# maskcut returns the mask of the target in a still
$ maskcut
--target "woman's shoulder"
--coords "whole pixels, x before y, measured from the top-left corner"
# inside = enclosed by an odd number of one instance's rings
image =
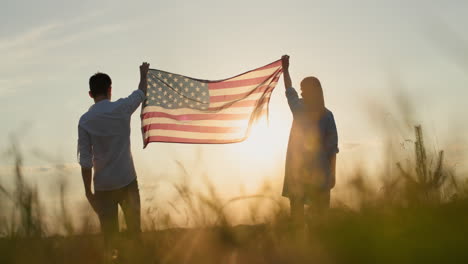
[[[332,111],[326,108],[325,107],[325,112],[324,117],[325,121],[327,124],[327,126],[335,126],[335,122],[334,115]]]
[[[333,112],[327,108],[325,108],[325,117],[330,118],[334,118]]]

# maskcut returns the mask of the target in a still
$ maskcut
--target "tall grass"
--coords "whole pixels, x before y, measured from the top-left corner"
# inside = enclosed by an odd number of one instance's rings
[[[58,185],[60,197],[60,213],[56,224],[66,231],[64,236],[50,235],[44,223],[44,216],[37,188],[27,183],[23,177],[21,154],[13,148],[11,152],[16,159],[14,188],[10,190],[0,185],[1,196],[15,205],[1,223],[2,237],[0,241],[0,263],[229,263],[464,263],[468,260],[466,226],[468,222],[468,183],[458,181],[453,171],[444,164],[444,151],[428,153],[424,141],[422,127],[415,126],[413,157],[405,163],[398,161],[393,176],[387,172],[381,173],[392,181],[383,181],[380,189],[374,189],[364,180],[368,175],[358,170],[347,188],[354,190],[355,198],[362,202],[358,210],[339,205],[321,213],[309,211],[306,217],[306,227],[300,228],[290,223],[287,207],[280,201],[280,197],[265,193],[223,201],[217,190],[207,182],[207,192],[196,191],[185,181],[174,185],[180,199],[172,204],[173,210],[184,216],[192,228],[178,228],[176,222],[166,214],[156,216],[148,211],[143,215],[146,228],[139,243],[123,236],[115,243],[119,253],[119,258],[112,259],[106,255],[101,237],[88,229],[90,219],[85,215],[81,220],[81,228],[76,228],[65,199],[66,183],[62,181]],[[257,220],[256,215],[262,198],[273,202],[270,217],[263,222],[250,225],[234,226],[226,209],[230,204],[245,200],[255,201],[251,211],[252,219]],[[179,164],[183,172],[185,166]],[[190,177],[189,173],[185,171],[185,176]]]
[[[2,233],[9,237],[15,238],[18,237],[40,237],[44,235],[46,231],[43,221],[42,209],[40,200],[39,200],[37,187],[33,186],[26,181],[25,181],[22,170],[22,157],[15,145],[14,144],[8,152],[13,156],[15,161],[14,172],[14,190],[8,191],[4,186],[0,185],[1,194],[3,199],[7,199],[12,203],[14,210],[11,210],[9,216],[9,220],[5,221],[0,229]]]

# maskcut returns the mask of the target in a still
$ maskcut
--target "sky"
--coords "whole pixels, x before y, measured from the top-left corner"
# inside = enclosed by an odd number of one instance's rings
[[[62,176],[69,181],[74,199],[84,199],[76,156],[77,130],[78,119],[93,103],[87,94],[89,77],[98,71],[108,73],[113,81],[113,99],[123,98],[137,88],[139,75],[138,68],[142,61],[147,61],[154,68],[202,79],[224,79],[272,62],[287,54],[291,56],[291,74],[294,86],[298,88],[301,79],[312,74],[322,81],[327,107],[334,112],[340,139],[340,153],[338,157],[338,190],[344,186],[346,172],[369,163],[379,167],[378,156],[382,151],[386,134],[396,134],[401,141],[411,136],[411,129],[401,130],[398,125],[401,115],[401,106],[407,100],[411,124],[422,124],[434,149],[445,148],[455,167],[463,161],[462,153],[468,149],[465,135],[468,130],[466,108],[468,73],[467,1],[299,1],[252,0],[228,1],[51,1],[1,0],[0,21],[0,124],[0,148],[3,154],[0,170],[4,174],[11,170],[12,161],[5,152],[16,141],[25,156],[24,165],[29,178],[40,185],[48,186],[58,178],[53,176],[55,167],[66,169]],[[138,109],[132,120],[132,150],[142,192],[167,200],[173,183],[182,180],[184,168],[191,183],[202,185],[207,180],[213,183],[223,195],[231,197],[244,193],[255,193],[265,180],[273,183],[273,190],[280,195],[287,141],[292,118],[284,95],[284,87],[281,79],[271,99],[270,126],[261,125],[246,142],[228,145],[193,145],[153,143],[143,150]]]

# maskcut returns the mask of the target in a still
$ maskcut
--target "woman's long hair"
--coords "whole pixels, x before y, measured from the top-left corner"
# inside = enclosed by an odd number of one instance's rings
[[[312,116],[315,116],[315,118],[320,118],[325,112],[325,105],[322,87],[320,81],[315,77],[311,76],[303,79],[300,85],[301,85],[302,96],[304,101],[305,106],[308,112],[311,112]]]

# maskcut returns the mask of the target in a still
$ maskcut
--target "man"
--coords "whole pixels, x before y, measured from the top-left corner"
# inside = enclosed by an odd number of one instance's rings
[[[95,102],[86,113],[81,116],[78,127],[78,154],[87,199],[98,215],[101,227],[106,243],[108,243],[113,234],[118,233],[118,204],[122,208],[129,233],[136,234],[141,233],[140,216],[140,199],[138,185],[130,147],[130,124],[131,116],[139,106],[146,99],[148,63],[144,62],[140,67],[140,81],[138,89],[129,96],[113,102],[111,101],[112,83],[111,79],[107,74],[97,73],[89,78],[89,84],[90,88],[89,95]],[[91,190],[91,179],[93,179],[94,187],[94,194]],[[92,171],[94,167],[94,176]]]
[[[283,196],[290,198],[291,218],[299,225],[304,225],[304,204],[308,204],[316,211],[328,208],[330,201],[330,190],[335,186],[336,156],[338,152],[338,136],[333,114],[325,106],[322,88],[319,80],[314,77],[306,77],[301,83],[301,99],[293,87],[289,71],[289,55],[282,56],[282,62],[287,100],[293,115],[293,122],[289,139],[286,162],[286,168],[283,189]]]

